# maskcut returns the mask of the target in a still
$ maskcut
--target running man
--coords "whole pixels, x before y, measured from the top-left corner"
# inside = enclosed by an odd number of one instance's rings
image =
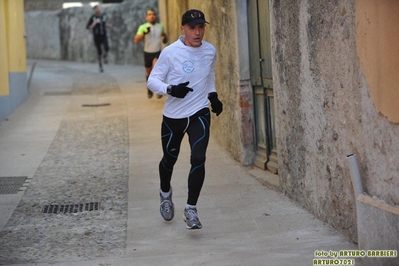
[[[148,78],[161,52],[161,42],[166,44],[168,40],[163,24],[157,23],[157,13],[151,9],[146,11],[146,20],[147,22],[139,26],[138,30],[134,38],[134,43],[136,44],[144,40],[144,63],[146,74],[146,81],[148,81]],[[147,92],[148,98],[152,98],[153,92],[147,88]],[[162,95],[158,95],[158,99],[162,97]]]
[[[107,20],[107,17],[105,13],[101,13],[101,8],[97,5],[93,7],[94,13],[89,20],[86,27],[87,29],[91,29],[93,32],[94,42],[97,50],[100,72],[103,72],[102,59],[102,45],[105,51],[104,56],[104,63],[107,64],[107,54],[109,50],[108,40],[107,35],[107,28],[111,28],[111,26],[106,24]]]
[[[171,221],[174,216],[174,205],[172,201],[172,193],[171,180],[173,169],[178,157],[183,136],[187,133],[191,151],[190,161],[191,167],[188,177],[188,197],[184,211],[183,218],[188,229],[201,229],[202,225],[199,219],[196,206],[205,177],[205,158],[209,139],[211,118],[208,105],[211,104],[212,111],[218,116],[223,110],[223,103],[219,100],[215,87],[215,72],[216,50],[214,46],[207,42],[202,40],[205,32],[205,28],[208,23],[205,19],[204,13],[198,10],[188,10],[182,17],[181,29],[183,34],[179,39],[164,49],[149,77],[147,85],[154,93],[168,96],[165,102],[161,132],[163,155],[159,165],[160,185],[160,212],[165,221]]]

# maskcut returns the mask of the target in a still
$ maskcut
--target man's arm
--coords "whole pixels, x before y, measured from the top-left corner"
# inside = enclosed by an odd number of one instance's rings
[[[216,62],[216,50],[211,64],[211,69],[208,75],[207,85],[208,89],[208,98],[211,104],[211,111],[217,115],[215,116],[218,116],[222,113],[223,109],[223,103],[218,99],[218,95],[216,91],[215,84],[215,70],[214,70]]]
[[[168,38],[166,34],[167,33],[165,33],[161,35],[162,39],[162,41],[165,45],[168,41]]]
[[[216,52],[212,61],[210,72],[208,73],[207,82],[207,87],[208,93],[216,92],[215,83],[215,72],[216,56]]]
[[[162,35],[161,33],[162,41],[165,45],[168,41],[168,38],[166,33],[165,30],[164,26],[161,24],[162,30]]]
[[[133,42],[136,44],[143,40],[145,36],[145,34],[149,33],[150,31],[147,27],[146,29],[146,24],[144,24],[139,27],[137,32],[134,38]]]
[[[144,34],[136,34],[133,41],[134,41],[135,45],[136,44],[143,40],[144,38]]]
[[[93,16],[91,17],[90,18],[86,26],[87,29],[91,29],[95,26],[91,27],[91,26],[93,23]]]
[[[89,29],[93,29],[96,25],[98,23],[102,23],[100,19],[101,18],[97,18],[93,17],[91,18],[91,22],[90,26],[88,23],[89,27]]]

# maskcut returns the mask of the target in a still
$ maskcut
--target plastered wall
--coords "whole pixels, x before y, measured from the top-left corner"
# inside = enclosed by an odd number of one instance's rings
[[[2,31],[0,34],[0,78],[1,82],[0,87],[0,122],[4,119],[16,109],[20,104],[26,100],[28,96],[28,92],[26,70],[26,48],[24,34],[25,30],[24,25],[24,17],[23,15],[24,5],[22,0],[0,0],[0,30]]]
[[[364,0],[362,1],[356,1],[357,47],[357,51],[362,70],[368,84],[373,102],[377,110],[391,121],[395,123],[399,123],[399,76],[399,66],[398,62],[399,54],[399,2],[394,0],[374,1],[376,0]]]
[[[366,80],[359,59],[356,35],[358,28],[356,21],[356,1],[335,0],[331,1],[314,0],[296,1],[286,1],[272,0],[272,31],[273,77],[276,101],[276,121],[279,162],[279,174],[283,192],[320,218],[342,231],[352,239],[356,240],[356,225],[355,202],[346,156],[352,153],[357,154],[363,185],[369,195],[378,197],[393,205],[399,204],[399,184],[398,171],[399,149],[398,126],[390,122],[378,112],[373,103],[370,87]]]

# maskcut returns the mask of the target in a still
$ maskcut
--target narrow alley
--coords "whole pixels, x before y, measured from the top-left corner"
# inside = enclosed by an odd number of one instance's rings
[[[313,259],[333,259],[329,257],[316,257],[315,251],[357,250],[357,246],[281,194],[263,185],[256,177],[259,170],[240,166],[212,137],[207,152],[206,177],[198,207],[203,226],[202,230],[186,230],[182,217],[187,191],[187,174],[189,170],[189,148],[185,139],[172,179],[176,216],[172,222],[164,222],[159,213],[159,196],[158,163],[161,158],[160,129],[164,99],[147,99],[143,66],[105,65],[105,73],[99,73],[96,64],[54,61],[38,61],[31,81],[29,99],[0,124],[0,175],[10,177],[25,176],[26,180],[17,194],[0,194],[0,265],[236,265],[285,265],[306,266],[313,265]],[[79,209],[70,213],[61,211],[59,206]],[[359,258],[350,258],[358,265],[362,265]]]

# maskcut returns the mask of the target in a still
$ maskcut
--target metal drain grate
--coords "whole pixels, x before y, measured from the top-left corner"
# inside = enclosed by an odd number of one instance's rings
[[[110,103],[104,103],[102,104],[83,104],[82,107],[99,107],[106,106],[110,106]]]
[[[42,94],[45,96],[63,96],[70,95],[73,93],[69,91],[47,91]]]
[[[17,194],[21,187],[24,183],[27,178],[27,176],[19,176],[17,177],[0,177],[0,194]]]
[[[99,210],[100,204],[99,202],[89,202],[91,203],[75,204],[65,204],[67,205],[55,204],[45,205],[43,208],[42,212],[48,214],[52,214],[65,213],[63,214],[70,213],[76,213],[86,211],[90,211]]]

